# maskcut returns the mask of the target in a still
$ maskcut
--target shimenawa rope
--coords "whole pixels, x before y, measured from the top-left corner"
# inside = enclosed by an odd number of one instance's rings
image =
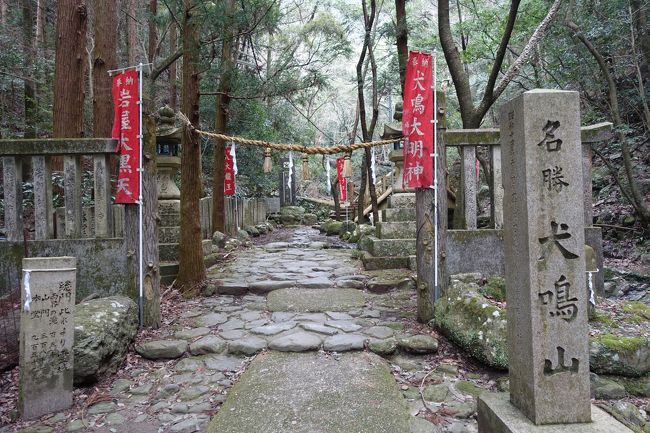
[[[307,154],[315,154],[330,155],[340,153],[350,153],[355,150],[390,144],[401,141],[401,139],[393,139],[344,145],[340,144],[329,147],[314,146],[310,147],[295,144],[273,143],[261,140],[249,139],[204,131],[197,129],[182,112],[178,112],[177,116],[181,123],[196,133],[206,137],[219,139],[245,145],[249,145],[267,148],[279,151],[292,151]]]

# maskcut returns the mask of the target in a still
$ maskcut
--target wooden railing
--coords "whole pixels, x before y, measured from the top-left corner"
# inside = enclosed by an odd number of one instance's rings
[[[113,224],[110,183],[109,162],[110,156],[115,154],[117,141],[109,139],[35,139],[33,140],[0,140],[0,153],[3,162],[4,212],[6,235],[8,241],[14,242],[23,241],[23,172],[22,165],[24,158],[31,158],[32,166],[35,222],[34,233],[35,240],[45,240],[55,238],[52,197],[53,189],[51,171],[53,157],[61,157],[63,161],[64,181],[64,225],[66,238],[80,238],[82,234],[82,169],[81,160],[82,156],[89,156],[93,159],[94,195],[94,237],[111,237]]]
[[[461,168],[460,172],[461,180],[460,184],[464,186],[463,190],[458,193],[456,198],[457,204],[456,209],[462,209],[462,227],[454,227],[460,229],[477,230],[478,211],[477,206],[477,189],[478,183],[476,167],[477,148],[486,145],[489,149],[489,158],[493,173],[490,189],[492,193],[490,208],[491,217],[495,228],[499,229],[503,228],[503,202],[504,196],[502,182],[502,171],[500,137],[499,129],[470,129],[454,130],[445,130],[443,138],[446,147],[458,147],[461,161]],[[590,126],[581,128],[581,133],[583,153],[583,179],[590,179],[585,181],[584,190],[585,224],[591,227],[592,223],[592,201],[591,172],[591,144],[609,139],[612,135],[612,123],[605,122]]]
[[[393,182],[394,171],[387,174],[376,179],[375,188],[376,193],[377,197],[377,204],[379,205],[389,197],[392,192],[392,188]],[[364,196],[364,216],[368,215],[372,210],[371,199],[368,188],[366,188],[366,192]]]

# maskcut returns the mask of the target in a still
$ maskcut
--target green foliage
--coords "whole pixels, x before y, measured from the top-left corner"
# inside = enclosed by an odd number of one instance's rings
[[[488,278],[486,284],[482,286],[479,290],[480,293],[487,297],[503,303],[506,299],[506,291],[505,282],[503,278],[493,276]]]

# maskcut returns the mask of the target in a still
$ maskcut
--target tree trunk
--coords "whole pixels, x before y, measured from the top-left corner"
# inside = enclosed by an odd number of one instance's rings
[[[0,0],[0,25],[5,26],[6,26],[7,22],[7,5],[6,0]]]
[[[137,60],[137,20],[136,22],[137,14],[137,0],[127,0],[127,7],[128,7],[126,20],[127,26],[127,62],[128,66],[132,66],[136,64]]]
[[[199,205],[201,186],[201,176],[200,141],[190,128],[186,128],[186,132],[183,137],[181,163],[181,229],[179,271],[177,281],[186,293],[196,293],[205,278],[205,267],[203,259]],[[183,111],[193,125],[199,126],[199,37],[196,19],[193,15],[193,0],[184,0],[183,33],[183,72],[182,103]]]
[[[408,60],[408,31],[406,9],[406,0],[395,0],[396,14],[396,38],[400,78],[401,94],[403,98],[404,92],[404,85],[406,74],[406,68]]]
[[[587,37],[582,33],[577,25],[568,18],[565,22],[566,26],[571,30],[576,38],[585,46],[597,63],[608,85],[608,92],[609,102],[614,128],[621,148],[626,176],[633,207],[640,218],[646,230],[650,228],[650,207],[641,193],[635,178],[630,148],[625,134],[622,129],[623,124],[620,113],[616,83],[606,60],[599,51]],[[611,174],[617,176],[616,172]]]
[[[169,68],[169,80],[170,84],[169,89],[170,94],[169,97],[169,105],[175,112],[178,107],[177,97],[178,93],[177,78],[177,71],[176,62],[173,62]],[[170,27],[169,37],[170,51],[170,55],[176,52],[177,48],[177,28],[175,23],[172,23]]]
[[[148,38],[148,60],[150,63],[154,63],[156,58],[157,36],[157,29],[155,20],[157,12],[157,0],[150,0],[149,5],[149,11],[148,30],[149,34]]]
[[[34,65],[36,56],[34,31],[35,27],[35,17],[32,0],[22,0],[22,7],[23,21],[22,26],[23,34],[24,72],[24,117],[25,123],[24,134],[24,138],[32,138],[36,137],[37,114],[37,108],[36,87],[34,79]]]
[[[85,0],[58,0],[57,5],[57,26],[54,98],[53,117],[53,136],[59,138],[67,138],[82,137],[84,133],[84,115],[83,111],[85,94],[86,50],[87,10]]]
[[[233,62],[233,40],[235,31],[233,27],[232,15],[234,11],[234,0],[228,0],[226,6],[226,16],[225,33],[222,51],[219,90],[216,101],[215,133],[226,134],[228,129],[228,113],[230,101],[231,81],[231,75],[234,67]],[[224,166],[225,162],[225,141],[216,138],[214,148],[213,179],[213,191],[212,195],[213,205],[212,226],[215,231],[225,232],[224,178],[225,170]]]
[[[102,0],[94,0],[95,16],[95,46],[93,58],[93,133],[94,137],[110,137],[112,132],[113,113],[112,80],[107,71],[116,68],[117,28],[118,19],[116,3]],[[112,164],[111,173],[114,172],[114,164]]]

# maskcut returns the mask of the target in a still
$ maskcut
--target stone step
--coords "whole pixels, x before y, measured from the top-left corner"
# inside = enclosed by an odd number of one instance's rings
[[[408,268],[409,261],[409,257],[376,257],[366,252],[361,257],[362,262],[364,266],[365,270],[376,270],[393,269]]]
[[[393,193],[389,198],[388,202],[390,208],[414,208],[416,201],[416,197],[415,193]]]
[[[175,261],[179,259],[179,254],[180,252],[178,243],[164,243],[160,242],[159,245],[159,257],[161,261]],[[205,256],[211,254],[212,250],[212,240],[202,240],[203,255]]]
[[[159,223],[159,227],[180,227],[180,213],[167,213],[159,212],[160,221]]]
[[[409,409],[386,363],[374,354],[364,353],[343,353],[336,357],[317,352],[302,354],[271,352],[254,359],[228,395],[226,401],[207,427],[207,433],[246,433],[250,432],[283,433],[323,432],[334,433],[366,433],[389,432],[402,433],[411,431]]]
[[[416,221],[416,210],[413,206],[413,208],[392,208],[386,209],[382,211],[382,221],[389,222],[398,222],[409,221],[413,222]]]
[[[381,222],[377,224],[377,230],[378,238],[383,239],[411,239],[416,238],[416,224],[413,222],[408,221],[404,222]]]
[[[179,241],[180,237],[180,227],[169,227],[159,226],[159,243],[175,243]]]
[[[162,276],[177,275],[179,270],[179,264],[176,262],[170,262],[166,263],[160,263],[159,267],[160,269],[160,275]]]
[[[416,253],[416,239],[380,239],[373,237],[369,237],[369,247],[368,251],[375,257],[407,257]]]

